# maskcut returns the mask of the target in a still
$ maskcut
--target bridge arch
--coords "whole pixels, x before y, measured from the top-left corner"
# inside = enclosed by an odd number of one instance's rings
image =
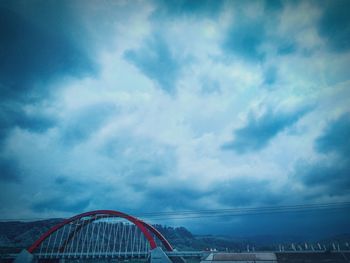
[[[152,235],[153,234],[160,240],[167,251],[174,251],[170,244],[160,232],[151,225],[137,218],[127,214],[119,211],[109,210],[95,210],[97,211],[92,211],[79,214],[63,221],[60,223],[52,227],[46,232],[43,234],[27,249],[29,253],[33,253],[44,241],[57,231],[63,227],[77,220],[79,220],[85,217],[100,215],[103,215],[103,217],[117,217],[125,219],[135,225],[143,234],[147,240],[149,244],[151,249],[156,249],[157,245]],[[84,226],[83,224],[81,228],[91,223],[95,220],[97,220],[96,216],[95,218],[90,219]],[[66,240],[66,244],[70,241]],[[73,237],[69,236],[68,239]]]

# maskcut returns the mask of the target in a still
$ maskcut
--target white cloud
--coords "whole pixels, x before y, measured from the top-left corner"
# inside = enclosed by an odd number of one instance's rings
[[[41,200],[46,196],[63,194],[61,189],[54,190],[56,177],[62,176],[81,182],[98,185],[96,191],[108,191],[104,193],[91,192],[89,210],[115,202],[137,209],[143,206],[150,194],[146,190],[154,191],[184,187],[189,192],[199,193],[193,201],[197,208],[226,206],[211,193],[216,185],[226,184],[234,179],[247,178],[253,181],[265,180],[271,184],[271,191],[284,198],[288,187],[302,193],[302,187],[290,175],[296,162],[301,159],[318,158],[313,149],[313,141],[319,134],[324,125],[325,120],[346,111],[349,102],[347,77],[339,69],[349,64],[349,55],[331,54],[324,50],[322,39],[317,35],[316,24],[320,14],[319,9],[304,2],[296,6],[289,3],[278,16],[280,24],[266,31],[278,29],[269,33],[277,38],[294,39],[298,47],[296,51],[284,56],[276,54],[276,40],[264,39],[263,50],[267,51],[265,61],[254,63],[228,56],[222,49],[222,41],[232,22],[240,23],[234,12],[223,10],[218,19],[197,16],[167,19],[161,24],[151,19],[155,7],[147,3],[135,6],[119,1],[117,7],[95,10],[95,6],[87,5],[81,15],[89,29],[95,20],[101,19],[96,28],[91,29],[91,38],[99,48],[96,56],[100,69],[99,74],[80,79],[66,79],[55,84],[53,94],[44,105],[29,107],[29,111],[43,110],[58,119],[56,126],[42,133],[34,133],[16,128],[6,142],[6,151],[19,160],[26,174],[21,185],[11,184],[11,191],[3,194],[16,200],[27,200],[19,204],[27,211],[31,201]],[[276,135],[264,149],[242,155],[221,149],[223,144],[232,139],[232,131],[247,124],[249,112],[255,112],[259,117],[265,109],[285,111],[312,105],[312,111],[291,127]],[[160,89],[156,83],[123,58],[124,51],[141,47],[152,34],[161,34],[172,52],[181,63],[176,93],[169,94]],[[94,111],[80,120],[77,115],[93,105],[113,105],[112,109],[99,125],[95,124],[84,139],[67,146],[62,135],[68,128],[74,130],[81,122],[85,123],[94,118]],[[271,65],[277,69],[276,83],[269,87],[264,84],[264,74]],[[247,17],[261,17],[264,13],[260,4],[246,9]],[[7,207],[2,214],[10,216],[14,212]],[[303,49],[316,50],[308,56],[303,53]],[[20,198],[13,195],[16,190],[22,191]],[[87,21],[95,14],[97,18]],[[31,187],[23,189],[23,184]]]

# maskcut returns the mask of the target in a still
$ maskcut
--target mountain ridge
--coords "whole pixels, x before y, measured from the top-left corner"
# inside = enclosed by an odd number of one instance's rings
[[[163,234],[168,241],[178,250],[206,250],[215,249],[221,251],[244,251],[248,249],[265,250],[278,250],[281,246],[290,247],[292,243],[302,248],[306,242],[312,242],[315,246],[319,243],[326,244],[328,248],[333,243],[341,244],[342,247],[350,243],[350,234],[346,233],[337,236],[329,237],[324,237],[323,239],[311,241],[299,236],[267,235],[245,236],[236,237],[220,235],[196,235],[192,233],[184,227],[174,227],[156,224],[153,226]],[[26,222],[20,221],[16,221],[0,222],[0,244],[1,252],[7,251],[12,251],[17,252],[22,249],[28,247],[38,238],[51,227],[62,221],[63,219],[56,218],[52,219]]]

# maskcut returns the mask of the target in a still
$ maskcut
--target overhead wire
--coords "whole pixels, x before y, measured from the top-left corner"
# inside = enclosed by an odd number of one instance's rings
[[[246,207],[226,209],[199,210],[175,211],[168,212],[164,212],[142,213],[136,215],[140,217],[143,216],[151,217],[154,216],[163,216],[197,214],[208,214],[231,213],[245,212],[266,211],[273,211],[277,210],[278,211],[294,210],[317,209],[321,209],[350,207],[350,202],[339,202],[335,203],[311,204],[295,205],[275,206],[255,207]]]
[[[309,212],[329,210],[329,211],[340,210],[350,208],[350,202],[333,202],[331,203],[320,203],[308,204],[286,205],[272,206],[250,207],[225,208],[221,209],[195,210],[170,211],[138,213],[134,214],[137,218],[164,219],[181,219],[215,217],[244,216],[248,215],[267,214],[283,213],[298,212]],[[1,221],[24,221],[45,220],[49,220],[49,218],[17,218],[8,219],[4,218],[0,220]]]
[[[300,205],[278,206],[254,207],[248,207],[228,209],[199,210],[185,211],[179,211],[156,213],[148,213],[138,214],[139,217],[144,217],[152,219],[178,219],[195,218],[218,217],[253,215],[260,214],[286,213],[293,212],[310,212],[320,210],[336,210],[350,208],[350,202],[340,202],[336,203],[309,204]]]

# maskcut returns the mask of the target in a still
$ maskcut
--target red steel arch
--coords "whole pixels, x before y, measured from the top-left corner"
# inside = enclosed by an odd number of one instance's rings
[[[162,243],[168,252],[169,251],[173,251],[173,249],[171,245],[159,231],[151,225],[145,222],[140,220],[141,223],[150,231],[157,236],[157,237]]]
[[[62,222],[56,225],[51,228],[38,239],[28,248],[28,252],[31,253],[38,247],[39,247],[42,242],[52,234],[58,230],[65,225],[84,217],[96,215],[101,214],[123,218],[136,225],[144,235],[148,241],[150,245],[151,249],[153,249],[157,247],[156,243],[154,239],[150,233],[151,232],[156,236],[157,236],[168,251],[172,251],[173,249],[169,242],[165,238],[159,231],[149,224],[137,218],[124,213],[118,211],[108,210],[97,210],[95,211],[87,212],[77,215],[65,220]],[[89,224],[90,223],[94,220],[90,220]]]

